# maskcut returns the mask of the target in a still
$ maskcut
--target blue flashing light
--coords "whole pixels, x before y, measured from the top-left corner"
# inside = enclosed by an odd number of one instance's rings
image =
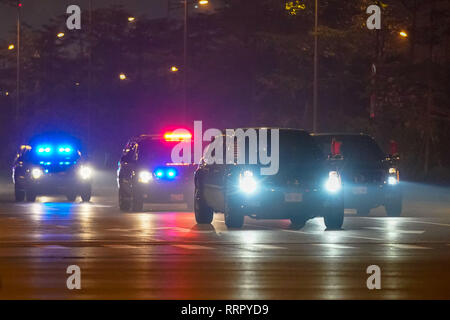
[[[59,153],[71,153],[72,151],[72,147],[68,146],[59,146],[58,149]]]
[[[49,146],[45,145],[40,145],[42,146],[38,146],[36,149],[39,154],[49,154],[52,150],[53,149]]]
[[[171,180],[174,179],[177,175],[177,170],[176,170],[173,168],[159,168],[154,171],[155,178]]]
[[[175,178],[176,174],[176,170],[171,168],[172,169],[169,169],[166,171],[168,178]]]
[[[161,169],[159,169],[155,171],[155,176],[161,178],[163,177],[164,173],[165,172]]]

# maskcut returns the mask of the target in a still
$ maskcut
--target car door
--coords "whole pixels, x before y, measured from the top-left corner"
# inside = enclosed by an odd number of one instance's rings
[[[119,163],[118,178],[118,182],[120,187],[124,183],[130,183],[135,164],[136,158],[136,143],[128,143],[125,148],[122,156]]]

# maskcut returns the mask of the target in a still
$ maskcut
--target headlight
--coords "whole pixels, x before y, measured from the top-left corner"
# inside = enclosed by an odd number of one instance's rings
[[[340,175],[335,171],[331,171],[330,170],[329,175],[327,182],[325,183],[325,187],[328,192],[334,193],[340,190],[342,186]]]
[[[42,169],[38,168],[34,168],[33,170],[32,168],[31,175],[33,179],[37,179],[41,178],[44,173]]]
[[[90,179],[92,175],[92,169],[90,167],[86,166],[81,166],[79,170],[79,174],[82,179],[85,180]]]
[[[389,185],[396,185],[398,182],[397,178],[393,176],[389,176],[387,181]]]
[[[140,171],[138,174],[138,181],[142,183],[149,183],[149,181],[151,181],[153,177],[152,178],[152,173],[148,171]]]
[[[248,170],[247,170],[240,174],[239,184],[241,191],[242,191],[246,193],[252,193],[256,191],[257,187],[257,182],[253,176],[252,172]]]
[[[396,174],[397,171],[396,168],[389,168],[389,174]]]

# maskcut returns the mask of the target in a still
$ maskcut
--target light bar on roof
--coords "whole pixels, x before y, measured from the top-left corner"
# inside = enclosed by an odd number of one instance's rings
[[[164,139],[167,141],[182,141],[191,140],[192,136],[192,134],[190,133],[176,133],[168,132],[164,134]]]

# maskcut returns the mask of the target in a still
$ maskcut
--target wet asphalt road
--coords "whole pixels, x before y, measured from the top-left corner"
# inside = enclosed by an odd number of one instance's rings
[[[247,219],[243,230],[229,230],[225,227],[222,214],[216,214],[212,226],[196,226],[193,213],[186,211],[184,204],[172,205],[146,205],[145,213],[122,213],[118,210],[113,187],[98,190],[90,203],[67,203],[63,197],[40,197],[36,203],[16,203],[12,201],[11,185],[2,184],[0,202],[0,299],[450,299],[450,189],[409,184],[405,198],[403,218],[386,218],[382,208],[374,209],[370,217],[357,217],[348,210],[342,231],[326,231],[321,218],[310,220],[302,230],[292,230],[288,221],[260,221]],[[66,286],[66,267],[77,264],[81,269],[81,290],[68,290]],[[377,264],[381,269],[381,290],[368,290],[366,267]]]

